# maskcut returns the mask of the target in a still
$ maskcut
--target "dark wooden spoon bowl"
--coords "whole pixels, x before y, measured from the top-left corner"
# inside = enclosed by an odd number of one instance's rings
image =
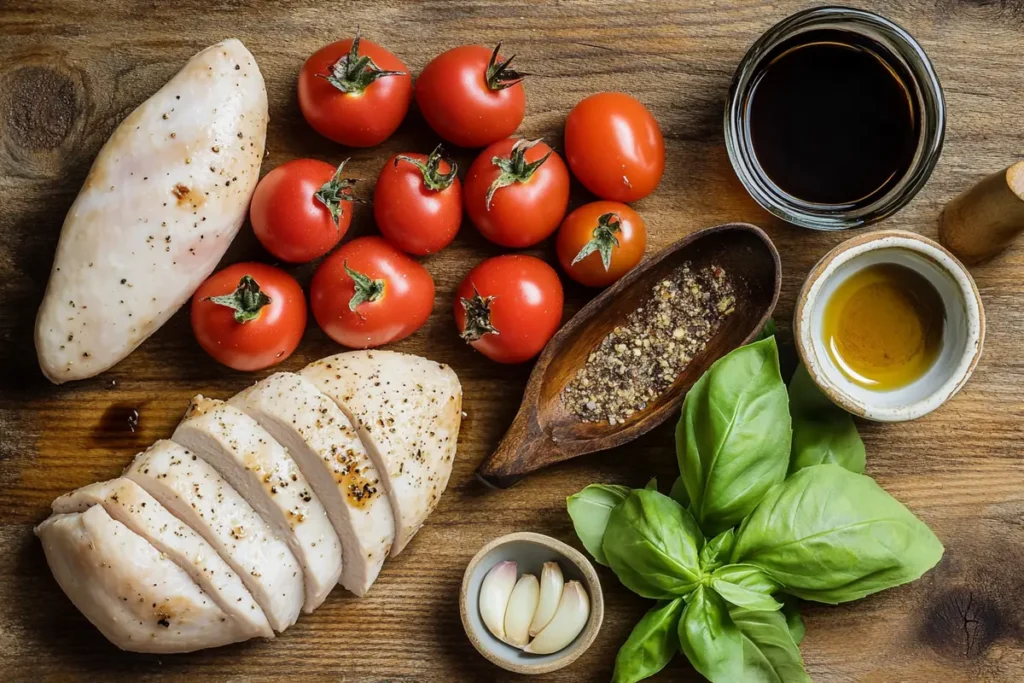
[[[518,414],[495,452],[478,467],[476,476],[489,486],[505,489],[537,469],[584,454],[625,444],[677,414],[687,391],[715,360],[737,347],[754,340],[769,319],[780,293],[781,265],[778,252],[764,231],[750,224],[731,223],[694,232],[646,260],[580,310],[549,342],[534,365]],[[698,269],[708,265],[719,265],[733,278],[737,299],[736,307],[704,349],[660,396],[625,420],[614,425],[607,422],[584,422],[566,408],[561,394],[596,347],[620,323],[650,297],[655,284],[687,261]]]

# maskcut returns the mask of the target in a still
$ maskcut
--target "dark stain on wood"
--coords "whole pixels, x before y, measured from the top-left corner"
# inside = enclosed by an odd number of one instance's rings
[[[946,591],[932,600],[930,606],[925,614],[922,633],[924,640],[939,654],[956,659],[975,659],[981,657],[1002,634],[1004,626],[999,597],[994,599],[986,594],[984,584],[975,588],[963,588]]]

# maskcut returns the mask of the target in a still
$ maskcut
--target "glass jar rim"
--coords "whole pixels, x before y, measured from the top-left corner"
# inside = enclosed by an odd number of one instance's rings
[[[724,118],[726,148],[733,168],[742,184],[757,203],[777,217],[792,224],[818,230],[842,230],[864,226],[890,216],[908,204],[928,180],[941,154],[945,129],[945,103],[940,82],[929,59],[920,44],[904,29],[890,20],[868,11],[838,6],[827,6],[807,9],[787,17],[770,28],[750,47],[738,66],[729,89]],[[780,43],[804,32],[821,29],[833,29],[861,34],[878,43],[903,65],[912,79],[921,114],[920,132],[914,156],[902,178],[889,190],[869,203],[851,208],[803,202],[781,191],[767,176],[756,159],[746,116],[752,90],[765,59]]]

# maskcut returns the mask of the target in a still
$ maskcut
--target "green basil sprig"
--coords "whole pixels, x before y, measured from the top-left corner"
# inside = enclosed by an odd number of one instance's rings
[[[655,480],[637,491],[621,486],[591,485],[566,500],[579,539],[598,562],[609,565],[623,584],[640,595],[660,601],[636,627],[617,656],[613,683],[633,683],[660,671],[680,648],[698,671],[714,683],[754,682],[801,683],[808,681],[798,646],[805,632],[797,598],[828,603],[845,602],[916,579],[940,560],[944,548],[927,526],[863,474],[864,448],[851,417],[831,404],[801,367],[787,389],[780,376],[776,341],[771,337],[734,351],[716,362],[688,393],[676,435],[680,472],[669,497],[658,493]]]
[[[789,389],[789,402],[793,430],[789,472],[792,473],[802,468],[819,464],[832,463],[859,474],[864,472],[866,456],[864,445],[859,435],[851,415],[831,402],[814,383],[805,367],[800,363],[790,382]]]
[[[613,509],[609,517],[602,545],[602,550],[609,566],[625,586],[641,596],[654,599],[671,599],[689,594],[701,580],[699,553],[704,543],[704,538],[690,514],[674,500],[653,490],[639,489],[633,491],[625,500]]]
[[[791,594],[807,600],[835,604],[858,599],[876,592],[915,580],[939,561],[944,548],[930,529],[868,477],[831,464],[802,468],[769,492],[738,531],[731,557],[733,563],[748,563],[763,569]]]
[[[790,455],[791,428],[786,388],[780,375],[778,352],[774,336],[736,350],[718,361],[697,381],[686,396],[676,434],[677,454],[682,480],[689,498],[691,512],[703,530],[713,535],[740,523],[770,488],[785,479]]]
[[[632,490],[628,486],[593,484],[567,499],[567,507],[577,535],[597,562],[607,565],[602,547],[605,531],[612,509],[625,500]]]
[[[657,673],[667,665],[679,650],[678,626],[685,604],[682,597],[669,601],[661,601],[645,615],[633,630],[626,642],[619,650],[612,679],[613,683],[634,683]]]

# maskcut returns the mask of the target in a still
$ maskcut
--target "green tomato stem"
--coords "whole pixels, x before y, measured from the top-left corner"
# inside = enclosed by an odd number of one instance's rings
[[[344,210],[344,202],[352,202],[357,201],[352,193],[352,188],[358,180],[341,177],[345,164],[351,159],[345,159],[338,167],[331,179],[326,183],[314,194],[314,198],[326,207],[329,211],[336,228],[340,230],[340,220]]]
[[[402,75],[406,72],[384,70],[380,69],[368,55],[359,56],[360,35],[357,31],[349,53],[343,56],[331,65],[327,74],[317,74],[318,77],[323,78],[340,91],[349,94],[361,94],[373,83],[382,77]]]
[[[482,297],[474,286],[474,295],[471,299],[459,298],[465,311],[465,326],[460,336],[467,342],[475,341],[487,334],[500,335],[500,331],[494,327],[491,321],[491,313],[490,306],[497,297],[493,296]]]
[[[454,161],[443,156],[444,150],[440,143],[429,155],[426,163],[405,155],[396,155],[394,164],[397,168],[399,161],[408,162],[417,168],[422,175],[424,184],[429,190],[437,192],[442,191],[450,186],[454,182],[457,172],[457,165]],[[449,173],[441,174],[439,170],[441,161],[447,162],[450,168]]]
[[[613,248],[619,246],[619,241],[615,234],[621,231],[621,220],[617,213],[606,213],[599,217],[597,226],[592,233],[592,239],[588,241],[572,261],[570,265],[575,265],[595,251],[599,253],[606,273],[610,268]]]
[[[248,275],[244,275],[241,279],[238,286],[231,294],[207,297],[203,300],[234,309],[234,320],[242,325],[258,318],[263,307],[272,303],[272,299],[263,292],[255,279]]]
[[[486,197],[486,209],[490,210],[493,198],[497,190],[514,184],[528,181],[534,174],[552,154],[552,150],[536,161],[527,163],[524,157],[527,151],[543,140],[539,139],[528,141],[520,138],[514,144],[508,158],[497,156],[492,157],[491,162],[500,169],[501,173],[489,187]]]
[[[350,268],[346,260],[344,264],[345,271],[352,279],[354,283],[354,294],[350,300],[348,306],[351,312],[356,312],[359,305],[365,302],[375,302],[379,300],[383,297],[385,290],[385,281],[382,279],[371,279],[366,275]]]

